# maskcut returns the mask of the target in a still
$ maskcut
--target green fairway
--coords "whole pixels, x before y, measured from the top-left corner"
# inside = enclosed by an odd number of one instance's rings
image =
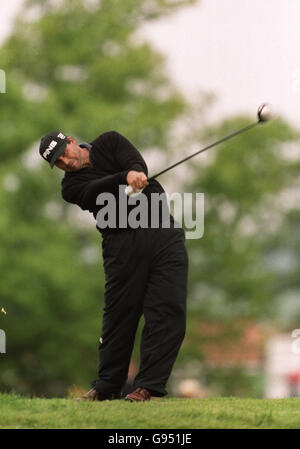
[[[260,399],[222,398],[198,399],[167,399],[155,400],[145,403],[129,403],[122,400],[91,403],[76,402],[72,399],[52,399],[26,398],[13,394],[1,394],[0,399],[0,428],[60,428],[137,429],[141,428],[158,429],[187,429],[208,428],[212,429],[239,428],[300,428],[300,399],[282,399],[278,400]]]

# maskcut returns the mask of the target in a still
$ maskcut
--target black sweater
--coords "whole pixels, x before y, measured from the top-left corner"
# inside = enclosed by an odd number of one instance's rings
[[[118,201],[119,185],[127,185],[126,177],[129,171],[134,170],[140,172],[144,172],[148,177],[148,169],[144,159],[138,150],[123,136],[115,131],[110,131],[101,135],[91,142],[90,159],[92,166],[73,172],[66,172],[62,180],[62,196],[65,201],[76,204],[83,210],[88,210],[96,217],[98,212],[102,206],[96,205],[96,198],[101,193],[107,192],[112,193],[115,197],[118,210]],[[150,193],[163,193],[165,189],[155,180],[151,180],[143,191],[147,197],[150,208]],[[118,230],[118,219],[116,229],[102,229],[97,225],[98,230],[103,233],[110,231]],[[134,206],[128,205],[128,214]]]

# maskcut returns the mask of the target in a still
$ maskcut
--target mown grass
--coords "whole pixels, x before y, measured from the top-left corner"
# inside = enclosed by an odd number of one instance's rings
[[[51,399],[29,398],[22,397],[15,394],[0,394],[0,429],[30,429],[34,428],[41,429],[134,429],[240,429],[276,429],[300,428],[300,399],[251,399],[229,398],[189,399],[179,399],[175,398],[156,400],[144,403],[128,403],[123,400],[117,401],[108,401],[92,403],[88,402],[77,402],[73,399]]]

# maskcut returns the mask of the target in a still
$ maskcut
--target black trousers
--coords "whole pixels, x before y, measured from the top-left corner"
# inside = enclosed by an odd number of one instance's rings
[[[145,320],[140,349],[140,367],[133,386],[147,388],[153,395],[163,396],[167,394],[166,385],[185,334],[188,260],[184,232],[181,228],[159,229],[132,229],[107,234],[103,237],[102,246],[105,275],[105,303],[102,327],[102,333],[99,344],[99,364],[98,379],[92,382],[92,386],[98,391],[105,393],[119,393],[126,381],[138,323],[143,313]]]

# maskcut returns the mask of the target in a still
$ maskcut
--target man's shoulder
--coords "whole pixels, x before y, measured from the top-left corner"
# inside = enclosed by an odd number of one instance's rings
[[[99,136],[94,139],[91,143],[92,147],[93,145],[95,146],[103,144],[115,144],[117,141],[120,135],[117,131],[113,130],[111,130],[100,134]]]
[[[108,131],[101,134],[95,139],[91,143],[92,149],[91,147],[90,158],[93,166],[96,168],[105,170],[105,168],[112,169],[111,165],[114,164],[114,155],[116,151],[119,146],[120,139],[120,135],[117,131],[111,130],[113,131]],[[109,167],[106,167],[108,163]]]

